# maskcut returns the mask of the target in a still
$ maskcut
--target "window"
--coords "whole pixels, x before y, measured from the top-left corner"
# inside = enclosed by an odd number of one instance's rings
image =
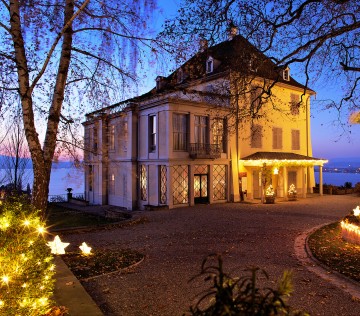
[[[282,149],[282,128],[273,127],[273,149]]]
[[[177,76],[177,83],[182,83],[184,81],[185,77],[184,71],[180,68],[178,71]]]
[[[213,199],[216,200],[225,200],[226,198],[226,189],[227,185],[226,180],[227,180],[226,173],[226,165],[214,165],[213,168]]]
[[[290,79],[290,70],[288,66],[287,68],[283,70],[283,79],[287,81],[291,80]]]
[[[262,146],[262,128],[260,125],[256,125],[256,124],[251,127],[251,148],[261,148]]]
[[[290,104],[290,111],[292,115],[298,115],[299,113],[300,103],[300,99],[299,95],[295,94],[292,93],[290,96],[291,99]]]
[[[109,129],[109,150],[115,150],[115,126],[113,125],[111,125]]]
[[[152,115],[150,116],[149,117],[149,150],[152,152],[156,150],[156,132],[157,126],[156,119],[156,115]]]
[[[94,128],[93,131],[93,153],[96,154],[97,154],[98,148],[98,132],[97,128]]]
[[[223,119],[217,118],[213,120],[212,129],[213,144],[217,145],[221,152],[226,152],[225,135],[224,136],[225,128],[225,120]]]
[[[167,166],[165,165],[161,165],[160,168],[160,191],[159,189],[160,195],[160,203],[162,204],[166,204],[167,202]]]
[[[213,58],[211,57],[209,57],[206,62],[206,73],[212,73],[213,71]]]
[[[187,149],[187,115],[185,114],[178,114],[174,113],[173,116],[173,150],[180,151],[186,151]]]
[[[252,86],[250,92],[250,111],[252,115],[257,113],[261,107],[262,103],[262,97],[261,97],[263,90],[262,88],[254,86]]]
[[[188,187],[189,177],[188,166],[186,165],[178,165],[180,166],[175,166],[171,167],[172,177],[172,190],[173,204],[175,205],[188,203]]]
[[[196,144],[206,144],[207,142],[207,117],[205,116],[195,116],[195,127],[194,131],[195,141]]]
[[[88,168],[89,172],[88,179],[89,191],[93,191],[93,166],[91,165],[89,165],[89,170]]]
[[[300,130],[293,130],[291,131],[292,137],[292,150],[300,150]]]
[[[147,199],[147,170],[145,165],[141,165],[140,168],[140,196],[141,200],[146,201]]]

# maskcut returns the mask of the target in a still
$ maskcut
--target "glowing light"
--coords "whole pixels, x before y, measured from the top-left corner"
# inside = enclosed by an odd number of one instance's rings
[[[5,305],[4,302],[5,301],[0,300],[0,308],[1,308]]]
[[[305,159],[301,160],[281,159],[283,160],[277,159],[266,159],[248,160],[244,160],[240,159],[240,163],[244,166],[254,166],[261,167],[265,164],[268,166],[274,166],[278,167],[285,166],[304,166],[302,167],[311,166],[323,166],[326,162],[327,164],[328,160],[318,159]]]
[[[57,234],[52,242],[48,242],[47,245],[51,248],[51,252],[54,254],[65,254],[65,248],[70,244],[68,243],[63,243],[58,235]]]
[[[294,184],[291,184],[288,191],[288,194],[292,195],[296,194],[296,189]]]
[[[358,226],[345,221],[341,221],[342,235],[343,238],[348,241],[358,244],[360,244],[360,227]]]
[[[275,167],[273,172],[275,176],[276,175],[279,173],[279,169]]]
[[[22,288],[26,288],[27,286],[26,282],[25,284],[24,282],[21,286]]]
[[[30,221],[29,220],[25,220],[23,223],[24,226],[29,226],[30,225]]]
[[[5,275],[4,277],[3,275],[1,279],[3,283],[8,284],[10,280],[10,278],[9,277]]]
[[[45,227],[41,226],[40,225],[37,229],[38,233],[43,234],[47,231],[46,230]]]
[[[88,255],[92,253],[91,252],[92,248],[88,246],[84,241],[81,246],[79,246],[80,249],[84,255]]]
[[[268,185],[270,186],[266,189],[265,195],[271,197],[275,195],[274,189],[273,189],[272,185]]]
[[[353,212],[354,216],[360,216],[360,209],[358,205],[354,210],[353,208]]]

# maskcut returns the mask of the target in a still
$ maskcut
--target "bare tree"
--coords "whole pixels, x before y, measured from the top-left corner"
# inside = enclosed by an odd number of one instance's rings
[[[27,145],[24,132],[21,121],[17,120],[12,126],[6,140],[1,144],[3,157],[2,162],[2,168],[4,172],[4,180],[9,186],[10,184],[12,190],[16,192],[21,192],[29,179],[30,175],[30,170],[31,164],[29,160],[30,154]]]
[[[0,6],[0,93],[2,100],[2,111],[10,110],[17,99],[20,98],[25,133],[33,164],[34,177],[32,203],[43,211],[46,207],[52,160],[56,147],[59,128],[73,123],[77,114],[83,116],[85,105],[99,108],[112,103],[119,98],[119,92],[129,90],[129,80],[136,80],[136,70],[141,64],[145,52],[157,52],[156,42],[144,36],[151,13],[155,8],[155,0],[116,0],[112,1],[82,0],[56,0],[38,1],[2,0]]]
[[[222,1],[206,0],[193,1],[185,0],[176,19],[166,22],[164,34],[173,42],[176,38],[181,47],[181,57],[194,53],[197,48],[192,44],[202,38],[206,38],[209,42],[209,46],[223,41],[227,37],[226,29],[231,25],[236,25],[240,33],[256,47],[270,58],[280,70],[290,66],[304,76],[306,88],[316,80],[326,78],[327,82],[338,83],[340,100],[323,102],[326,108],[345,109],[351,114],[360,112],[359,86],[360,82],[360,3],[355,0],[282,0],[278,1],[264,0],[226,0]],[[264,89],[262,96],[270,96],[270,89]],[[351,122],[356,123],[357,116],[353,114]]]

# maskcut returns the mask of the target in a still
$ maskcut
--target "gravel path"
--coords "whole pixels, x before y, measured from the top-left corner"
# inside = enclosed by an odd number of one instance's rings
[[[338,220],[360,204],[359,196],[333,196],[313,197],[292,202],[281,202],[274,204],[234,204],[200,205],[170,210],[135,212],[136,216],[145,216],[149,221],[137,225],[83,233],[66,235],[66,241],[78,244],[85,241],[93,247],[124,248],[133,248],[147,255],[143,262],[129,271],[99,277],[83,284],[86,289],[102,309],[106,315],[126,316],[139,315],[181,315],[188,310],[195,298],[206,287],[201,279],[194,282],[188,281],[199,272],[202,260],[211,253],[222,253],[225,270],[233,276],[243,275],[243,270],[249,267],[257,266],[267,271],[270,277],[270,285],[275,287],[275,282],[286,268],[294,271],[294,293],[289,301],[292,306],[307,311],[312,315],[360,315],[360,302],[330,282],[309,271],[295,256],[294,247],[295,240],[301,233],[319,225]]]

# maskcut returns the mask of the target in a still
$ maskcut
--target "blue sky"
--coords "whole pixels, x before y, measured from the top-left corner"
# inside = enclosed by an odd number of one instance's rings
[[[312,84],[311,88],[317,92],[316,97],[312,99],[311,104],[312,112],[311,110],[312,117],[311,124],[312,134],[313,156],[330,160],[334,158],[360,158],[360,124],[351,126],[346,132],[338,126],[338,114],[336,110],[321,110],[320,100],[333,99],[338,100],[341,93],[339,85],[330,83],[325,79]],[[165,18],[170,18],[175,14],[180,2],[179,0],[158,0],[158,4],[161,11],[156,14],[156,21],[160,27]],[[154,73],[152,78],[152,73],[147,77],[155,83],[155,78],[160,73]],[[341,118],[345,123],[347,120],[347,113],[341,113]],[[295,77],[296,80],[303,83],[301,78]],[[164,73],[160,75],[168,75],[168,73]]]

